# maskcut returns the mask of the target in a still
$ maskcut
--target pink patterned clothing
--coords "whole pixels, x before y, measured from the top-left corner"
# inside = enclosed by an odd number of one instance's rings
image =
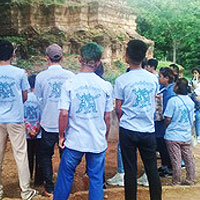
[[[185,184],[190,185],[194,184],[195,176],[195,167],[194,160],[191,147],[191,143],[189,142],[175,142],[167,141],[167,145],[172,166],[173,170],[172,183],[173,185],[177,185],[181,184],[181,162],[182,158],[183,158],[186,168],[186,178],[184,182]]]

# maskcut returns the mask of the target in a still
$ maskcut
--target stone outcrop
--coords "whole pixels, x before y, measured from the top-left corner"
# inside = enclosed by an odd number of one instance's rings
[[[114,58],[122,56],[127,42],[130,38],[141,39],[145,41],[150,46],[147,56],[150,57],[153,55],[153,49],[154,43],[139,35],[136,31],[136,16],[131,9],[127,8],[125,1],[121,0],[109,0],[105,1],[101,0],[98,1],[94,0],[73,0],[67,1],[65,5],[51,5],[47,6],[43,5],[24,5],[22,6],[14,4],[0,4],[0,36],[11,35],[19,35],[27,29],[28,26],[38,31],[45,30],[49,30],[56,27],[58,29],[66,32],[67,43],[63,44],[68,51],[72,53],[77,53],[82,44],[89,41],[95,41],[103,45],[105,50],[104,57],[109,62]]]

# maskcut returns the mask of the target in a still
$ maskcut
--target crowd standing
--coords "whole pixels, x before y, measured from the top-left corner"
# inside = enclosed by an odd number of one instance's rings
[[[130,40],[127,45],[125,56],[126,62],[129,66],[126,73],[117,78],[113,89],[111,84],[102,77],[104,70],[101,59],[103,51],[103,47],[93,42],[81,46],[79,60],[81,67],[80,73],[75,74],[63,68],[61,64],[63,57],[63,50],[58,44],[51,44],[45,51],[48,68],[37,75],[31,75],[27,77],[24,70],[12,65],[12,60],[14,49],[10,42],[1,40],[0,45],[0,169],[0,199],[3,199],[2,167],[8,137],[10,140],[17,166],[21,191],[21,199],[30,200],[39,193],[30,187],[31,179],[37,185],[44,184],[43,195],[58,200],[67,199],[70,193],[76,168],[85,155],[86,161],[86,173],[89,178],[89,200],[103,200],[103,187],[105,176],[105,152],[107,148],[107,142],[114,99],[115,99],[115,109],[119,122],[119,141],[117,147],[117,172],[115,176],[107,180],[107,184],[112,185],[125,186],[125,200],[137,200],[137,184],[149,186],[150,200],[162,200],[162,188],[160,177],[172,176],[172,185],[178,185],[182,184],[191,185],[195,184],[195,165],[192,150],[192,135],[193,119],[195,118],[196,141],[200,144],[200,69],[195,67],[192,71],[193,77],[189,83],[185,78],[181,78],[179,74],[179,68],[175,63],[157,71],[158,61],[153,58],[146,60],[146,53],[148,48],[144,42],[139,40]],[[61,159],[55,188],[53,181],[52,157],[57,143]],[[137,151],[138,149],[145,168],[144,174],[137,180]],[[186,168],[186,179],[181,181],[181,169],[183,164]],[[161,165],[159,168],[156,160],[159,153],[161,160]]]

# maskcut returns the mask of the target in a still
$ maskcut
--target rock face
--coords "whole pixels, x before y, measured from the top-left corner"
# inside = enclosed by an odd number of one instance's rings
[[[49,30],[56,27],[58,29],[66,32],[67,42],[63,45],[70,53],[78,53],[80,46],[84,43],[90,41],[95,41],[103,45],[105,50],[104,57],[109,63],[113,59],[123,55],[127,41],[131,38],[140,39],[146,42],[150,48],[147,54],[147,57],[152,57],[154,43],[139,35],[136,31],[136,16],[126,5],[125,0],[106,0],[108,1],[100,0],[99,1],[93,0],[73,0],[67,2],[63,5],[52,5],[48,6],[42,5],[25,5],[21,6],[14,4],[0,4],[0,36],[11,35],[19,35],[25,30],[30,27],[38,31],[45,30]]]

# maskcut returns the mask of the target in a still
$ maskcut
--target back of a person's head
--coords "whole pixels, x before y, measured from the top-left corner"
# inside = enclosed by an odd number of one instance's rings
[[[82,47],[81,47],[80,51],[82,62],[82,63],[86,65],[90,65],[93,66],[96,62],[100,61],[100,60],[102,56],[103,50],[102,46],[101,46],[94,42],[91,42],[86,44]]]
[[[155,71],[157,69],[158,63],[157,59],[152,58],[147,61],[147,65],[151,66],[149,67],[154,67]]]
[[[30,75],[28,78],[29,83],[31,88],[34,88],[35,87],[36,75]]]
[[[45,52],[46,54],[49,58],[52,63],[59,63],[61,61],[63,54],[63,50],[59,45],[54,43],[55,44],[52,44],[47,47]]]
[[[173,69],[173,70],[178,76],[179,72],[179,67],[175,64],[170,64],[169,67]]]
[[[4,40],[0,40],[0,61],[7,61],[11,59],[13,55],[14,49],[12,44],[8,41]]]
[[[188,83],[187,79],[183,78],[179,78],[181,79],[177,79],[175,87],[175,93],[178,94],[183,95],[187,95],[190,89]]]
[[[130,40],[127,45],[126,52],[126,54],[130,60],[132,64],[136,64],[136,65],[140,64],[143,60],[145,58],[148,47],[147,46],[143,41],[139,40]]]
[[[163,67],[165,68],[160,68],[159,73],[160,73],[164,76],[163,77],[167,78],[166,77],[169,79],[169,83],[172,83],[174,80],[174,74],[171,68],[167,67]]]

